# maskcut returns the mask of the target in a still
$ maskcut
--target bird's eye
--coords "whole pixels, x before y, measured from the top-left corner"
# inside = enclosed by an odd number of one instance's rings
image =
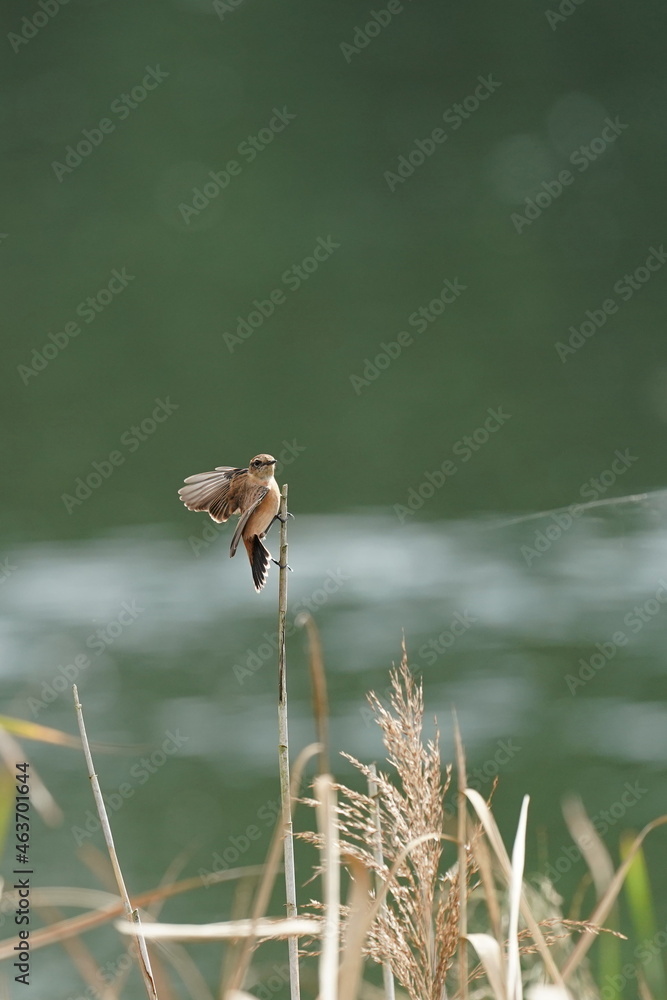
[[[261,462],[258,460],[254,460],[252,464],[255,467],[257,467],[261,465]]]

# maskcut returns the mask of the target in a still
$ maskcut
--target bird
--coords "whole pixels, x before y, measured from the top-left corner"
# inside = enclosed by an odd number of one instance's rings
[[[179,497],[188,509],[195,511],[207,511],[212,519],[219,523],[226,522],[231,515],[240,515],[230,546],[230,558],[235,555],[239,542],[243,539],[250,563],[254,585],[257,592],[262,590],[267,580],[270,561],[276,562],[262,542],[274,520],[279,519],[280,490],[274,476],[276,459],[268,454],[257,454],[246,468],[223,466],[212,471],[193,475],[184,480],[186,485],[179,490]]]

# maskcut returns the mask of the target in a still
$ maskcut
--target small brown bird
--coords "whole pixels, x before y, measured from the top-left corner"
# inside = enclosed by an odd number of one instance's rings
[[[230,557],[234,556],[241,538],[246,548],[251,566],[254,585],[258,593],[264,587],[268,574],[269,562],[272,558],[262,541],[272,523],[278,516],[280,501],[280,491],[273,475],[276,460],[269,454],[259,454],[250,461],[249,468],[217,467],[215,471],[191,476],[184,480],[187,485],[179,490],[179,496],[188,509],[196,511],[207,511],[212,519],[218,522],[225,522],[232,515],[240,515],[230,546]]]

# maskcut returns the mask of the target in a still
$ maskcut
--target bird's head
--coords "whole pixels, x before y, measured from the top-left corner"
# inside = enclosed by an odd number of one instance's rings
[[[276,463],[276,459],[272,456],[268,454],[259,454],[252,459],[249,464],[249,472],[255,478],[264,481],[270,480],[273,475]]]

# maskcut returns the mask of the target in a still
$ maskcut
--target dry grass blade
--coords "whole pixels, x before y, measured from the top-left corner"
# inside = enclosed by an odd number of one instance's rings
[[[502,933],[501,916],[501,909],[497,894],[490,854],[486,839],[482,837],[477,837],[475,845],[475,855],[481,877],[484,893],[484,899],[492,931],[498,944],[501,945],[504,940]],[[505,980],[505,975],[503,971],[503,983]]]
[[[319,1000],[337,1000],[340,921],[340,847],[336,819],[336,801],[332,778],[327,774],[320,774],[315,778],[314,787],[317,804],[318,825],[323,844],[322,875],[323,887],[324,920],[322,932],[322,948],[319,966]]]
[[[105,805],[95,770],[87,737],[81,704],[78,695],[77,687],[73,684],[73,692],[78,724],[89,776],[105,840],[121,897],[123,901],[126,913],[133,926],[138,962],[144,983],[150,1000],[158,1000],[157,992],[145,941],[142,935],[138,911],[133,908],[125,884],[116,851]]]
[[[356,1000],[361,984],[365,938],[364,931],[366,924],[368,912],[372,902],[370,873],[357,858],[351,857],[344,860],[352,875],[351,887],[347,902],[348,915],[344,931],[344,947],[339,971],[338,994],[339,1000]],[[391,984],[393,989],[393,978]]]
[[[528,796],[524,796],[516,835],[512,853],[509,900],[509,910],[507,992],[508,1000],[522,1000],[523,995],[521,974],[519,940],[518,936],[519,928],[519,918],[523,888],[523,876],[525,860],[525,844],[528,806],[529,800]]]
[[[587,814],[580,798],[571,795],[563,802],[563,815],[573,840],[581,852],[590,870],[598,898],[601,898],[613,879],[614,868],[611,856],[603,841]]]
[[[643,977],[644,976],[639,976],[637,984],[638,986],[639,1000],[656,1000],[656,999],[651,992]]]
[[[507,1000],[505,984],[504,958],[501,946],[493,937],[487,934],[476,933],[467,935],[467,939],[476,951],[481,961],[489,983],[493,991],[495,1000]]]
[[[67,733],[26,720],[0,715],[0,728],[24,739],[28,739],[76,749],[81,749],[80,741],[76,738]]]
[[[232,940],[250,937],[261,939],[282,939],[292,937],[320,936],[323,926],[321,921],[313,917],[300,917],[294,918],[252,920],[248,919],[199,925],[187,924],[172,924],[152,923],[143,926],[142,932],[146,939],[166,939],[186,941],[219,940]],[[125,920],[115,921],[114,926],[122,933],[128,935],[136,935],[136,926],[134,922]]]

